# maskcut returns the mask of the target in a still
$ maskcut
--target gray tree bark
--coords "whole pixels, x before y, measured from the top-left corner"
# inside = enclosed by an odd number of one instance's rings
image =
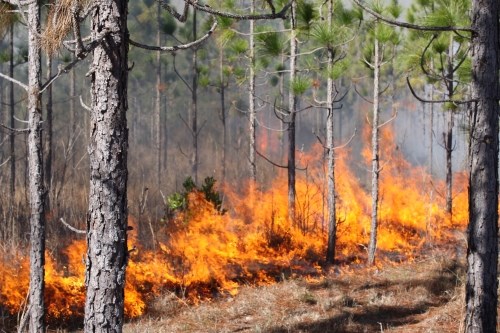
[[[52,152],[53,144],[53,102],[52,85],[46,89],[46,121],[46,126],[44,132],[45,143],[46,147],[45,166],[44,172],[45,180],[45,188],[47,192],[46,203],[46,207],[50,210],[51,199],[52,177],[52,162],[53,156]],[[52,60],[51,56],[47,56],[47,72],[46,76],[48,81],[52,75]]]
[[[378,217],[379,173],[379,125],[379,87],[380,65],[379,42],[375,37],[374,44],[374,65],[373,63],[374,73],[373,112],[372,127],[372,186],[371,190],[372,202],[370,240],[368,250],[368,264],[373,265],[375,260],[375,256],[377,240]]]
[[[15,135],[12,131],[9,135],[10,164],[9,190],[10,196],[10,209],[13,209],[14,202],[15,188],[15,180],[16,172],[15,163],[16,159],[15,154]],[[9,32],[10,36],[9,45],[9,76],[14,79],[14,24],[12,24]],[[14,121],[15,101],[14,96],[14,84],[11,80],[9,83],[9,125],[12,129],[15,126]]]
[[[156,175],[158,187],[161,188],[161,177],[162,179],[161,170],[161,154],[162,156],[161,147],[162,130],[161,117],[161,88],[162,84],[161,77],[161,53],[159,50],[156,54],[156,89],[155,112],[155,116],[156,134],[155,138],[156,160]],[[161,45],[161,3],[157,1],[157,22],[158,26],[156,40],[157,45]]]
[[[198,110],[197,100],[198,76],[198,59],[197,46],[193,50],[192,62],[193,70],[193,74],[191,90],[192,94],[192,100],[190,108],[190,114],[189,116],[191,125],[192,141],[191,165],[192,171],[191,171],[195,184],[199,183],[198,182],[198,167],[199,163],[198,146],[198,116],[197,118]],[[193,33],[193,40],[197,40],[197,12],[198,11],[194,10],[193,17],[193,25],[192,29]]]
[[[226,177],[226,161],[228,142],[226,118],[225,97],[225,91],[226,87],[225,83],[223,67],[224,63],[224,52],[222,48],[219,52],[219,75],[220,83],[219,87],[220,91],[220,105],[221,103],[220,118],[223,126],[222,133],[223,138],[222,157],[222,161],[221,184],[222,188],[224,188]]]
[[[39,35],[40,31],[40,8],[37,0],[28,6],[28,78],[29,82],[28,89],[28,122],[29,126],[28,143],[28,185],[30,209],[30,277],[29,300],[29,333],[39,333],[45,332],[45,326],[44,281],[45,224],[43,172],[42,143],[41,137],[42,125],[41,97],[40,93],[41,83],[41,47]]]
[[[453,141],[453,110],[449,108],[446,115],[447,126],[447,130],[444,136],[444,140],[446,155],[446,212],[450,218],[452,215],[452,183],[453,179],[452,170],[452,163]],[[452,100],[454,93],[454,87],[453,52],[453,36],[450,36],[450,42],[448,52],[448,63],[447,68],[446,83],[447,89],[448,99]]]
[[[296,189],[295,185],[296,179],[295,159],[296,129],[296,117],[297,97],[294,92],[293,85],[296,77],[297,67],[296,69],[297,53],[297,39],[296,22],[295,22],[297,7],[296,1],[293,1],[290,15],[291,19],[290,46],[290,74],[289,78],[290,82],[289,93],[289,100],[288,107],[289,116],[287,120],[288,130],[288,162],[287,166],[288,182],[288,217],[295,225],[296,219],[295,207]]]
[[[256,121],[255,98],[255,52],[254,21],[250,19],[249,26],[249,56],[250,60],[249,69],[249,156],[250,178],[253,183],[257,182],[256,181]],[[254,14],[255,8],[255,0],[251,0],[250,5],[250,12]]]
[[[499,66],[499,2],[495,0],[474,0],[472,4],[472,28],[476,31],[472,35],[472,97],[478,101],[471,104],[470,165],[469,184],[469,217],[467,263],[466,304],[465,329],[466,333],[479,333],[496,332],[497,324],[497,302],[498,226],[498,163],[499,143],[498,139],[499,123],[499,106],[498,102],[499,80],[498,76]]]
[[[333,264],[335,260],[336,236],[336,208],[335,185],[335,163],[334,140],[334,116],[333,112],[334,108],[334,82],[329,74],[327,81],[327,104],[328,110],[326,131],[327,130],[326,146],[327,150],[327,186],[328,222],[328,243],[327,247],[326,262],[329,264]],[[330,30],[332,28],[333,4],[333,0],[328,0],[328,6],[327,23]],[[330,47],[328,50],[328,73],[332,72],[334,57],[334,50]]]
[[[97,0],[92,15],[91,32],[93,39],[105,31],[110,33],[93,52],[93,58],[90,70],[91,80],[92,109],[90,123],[90,141],[88,149],[90,161],[89,209],[87,216],[86,298],[85,307],[84,329],[86,333],[95,332],[122,332],[124,313],[124,297],[125,275],[128,254],[127,245],[127,169],[128,135],[126,115],[127,107],[128,47],[127,0]]]

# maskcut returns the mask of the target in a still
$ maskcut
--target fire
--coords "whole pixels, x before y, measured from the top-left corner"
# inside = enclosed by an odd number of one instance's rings
[[[138,249],[130,254],[127,272],[125,307],[126,316],[130,318],[141,316],[147,311],[148,300],[168,290],[194,303],[222,295],[236,295],[242,282],[259,285],[273,283],[283,276],[302,274],[312,279],[322,273],[321,266],[326,248],[327,216],[323,148],[318,144],[307,154],[300,156],[300,163],[308,166],[306,172],[300,172],[297,181],[297,218],[294,223],[287,219],[287,184],[285,178],[278,178],[266,190],[252,190],[249,184],[244,191],[233,188],[224,188],[226,213],[222,214],[198,191],[189,193],[187,210],[177,212],[164,226],[156,251],[143,249],[134,232],[130,233],[129,246]],[[467,219],[466,177],[462,174],[456,175],[453,217],[448,217],[444,212],[444,199],[436,195],[432,203],[429,196],[430,177],[424,168],[411,166],[394,143],[394,134],[389,130],[383,130],[381,137],[381,160],[380,205],[378,241],[379,263],[384,262],[386,254],[396,253],[410,260],[427,240],[436,243],[449,241],[450,231],[465,226]],[[336,172],[338,229],[337,252],[339,261],[347,265],[344,270],[349,271],[348,264],[364,262],[370,229],[370,214],[371,200],[368,189],[370,185],[361,183],[351,166],[348,150],[337,151]],[[58,262],[50,255],[46,255],[46,301],[49,319],[62,321],[82,317],[84,304],[84,268],[85,241],[75,241],[59,256],[65,258],[64,263]],[[11,254],[3,253],[0,257],[0,305],[12,313],[21,312],[25,303],[29,279],[28,260],[21,253]],[[445,185],[436,180],[433,185],[438,193]],[[141,224],[131,217],[129,223],[133,225]]]

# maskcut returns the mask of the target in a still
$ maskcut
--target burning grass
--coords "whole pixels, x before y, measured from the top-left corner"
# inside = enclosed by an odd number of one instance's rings
[[[418,285],[414,268],[394,283],[392,278],[382,278],[393,266],[402,261],[411,262],[436,245],[457,244],[456,236],[466,223],[466,195],[456,191],[453,220],[442,213],[443,200],[439,198],[431,202],[428,196],[429,177],[422,168],[412,168],[394,146],[392,134],[388,131],[383,137],[387,149],[382,155],[387,162],[381,175],[381,202],[377,268],[362,269],[366,256],[364,245],[368,243],[370,220],[370,198],[349,166],[350,162],[346,152],[337,159],[338,212],[337,257],[343,273],[339,278],[323,270],[323,259],[326,246],[326,204],[322,155],[324,149],[318,145],[302,159],[309,169],[297,181],[297,220],[287,220],[287,202],[286,179],[278,179],[267,189],[257,190],[224,188],[226,212],[214,206],[201,191],[193,190],[186,194],[185,207],[170,215],[155,236],[155,248],[149,249],[143,246],[137,236],[145,221],[130,218],[129,248],[135,248],[129,258],[125,296],[125,314],[129,319],[138,318],[148,313],[163,316],[159,303],[168,308],[167,315],[187,312],[209,317],[200,321],[214,322],[213,331],[221,332],[232,325],[248,327],[250,331],[284,332],[289,331],[319,332],[315,327],[340,331],[353,326],[349,332],[358,332],[363,325],[371,325],[376,318],[390,326],[406,325],[433,306],[440,303],[441,291],[450,289],[443,278],[424,277]],[[74,241],[58,256],[46,255],[46,297],[49,323],[70,327],[81,321],[84,301],[84,265],[85,245],[83,241]],[[28,263],[22,251],[9,255],[3,251],[0,257],[0,305],[12,315],[22,311],[28,284]],[[234,309],[232,314],[220,314],[221,309],[210,307],[216,302],[228,309],[236,305],[236,299],[246,299],[245,293],[260,293],[255,304],[238,304],[243,309],[259,309],[268,320],[252,327],[255,312]],[[206,328],[187,319],[184,331],[207,332]],[[415,302],[411,307],[402,307],[394,303],[403,295]],[[167,294],[167,299],[183,299],[181,309],[158,296]],[[428,280],[434,281],[434,292],[428,288]],[[289,309],[298,303],[296,312],[288,313]],[[455,182],[457,188],[465,188],[460,180]],[[150,319],[149,325],[155,325],[156,319]],[[435,187],[442,188],[444,184],[434,183]],[[288,281],[279,285],[274,284],[279,281]],[[205,309],[201,314],[195,309]],[[301,277],[303,282],[293,280]]]

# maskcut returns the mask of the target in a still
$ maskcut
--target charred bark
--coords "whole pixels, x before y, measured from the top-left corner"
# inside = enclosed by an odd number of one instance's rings
[[[475,32],[472,36],[472,98],[478,102],[471,103],[471,118],[469,188],[469,217],[467,263],[466,304],[465,331],[469,333],[478,333],[495,332],[497,328],[497,303],[498,225],[498,163],[499,143],[498,139],[499,123],[499,106],[498,102],[499,80],[498,76],[499,66],[498,62],[499,42],[499,2],[495,0],[474,0],[472,8],[472,26]]]
[[[249,33],[249,55],[250,59],[249,70],[249,155],[250,177],[251,181],[256,182],[256,121],[255,98],[255,52],[254,21],[250,19],[249,26],[250,24]],[[255,9],[255,0],[251,0],[251,7],[250,9],[252,15]]]
[[[93,58],[90,71],[92,102],[90,138],[89,146],[90,170],[89,206],[87,218],[86,296],[84,326],[85,332],[121,332],[124,318],[124,297],[125,273],[127,262],[127,165],[128,135],[126,115],[127,107],[128,36],[127,23],[127,1],[123,0],[106,1],[98,0],[92,15],[91,31],[94,38],[106,31],[110,33],[93,52]]]

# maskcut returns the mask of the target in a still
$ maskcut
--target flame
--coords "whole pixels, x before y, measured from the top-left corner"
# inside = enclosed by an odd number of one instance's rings
[[[285,177],[279,177],[265,190],[256,190],[250,183],[242,189],[225,188],[227,214],[222,214],[199,192],[191,192],[188,197],[188,209],[178,213],[164,225],[156,251],[143,249],[134,232],[129,233],[129,247],[136,247],[129,257],[125,295],[125,313],[130,319],[146,313],[149,299],[166,291],[172,291],[194,303],[221,295],[236,295],[241,283],[260,285],[273,283],[285,275],[300,273],[313,280],[322,273],[321,265],[326,247],[327,222],[324,156],[323,148],[316,144],[308,154],[299,155],[300,163],[308,166],[307,171],[300,173],[297,182],[297,218],[294,224],[287,219],[287,183]],[[444,199],[438,195],[444,187],[443,181],[433,181],[436,195],[430,200],[430,177],[424,168],[411,166],[396,145],[393,132],[386,128],[381,133],[381,163],[378,243],[379,265],[385,263],[385,255],[396,253],[406,259],[412,259],[427,240],[436,243],[450,242],[451,232],[466,225],[468,210],[466,188],[467,178],[463,173],[455,175],[455,194],[452,219],[444,213]],[[371,198],[368,193],[369,184],[363,183],[354,171],[348,149],[337,152],[336,166],[337,212],[337,252],[339,260],[347,264],[341,271],[349,272],[349,263],[362,263],[366,257],[365,248],[369,238]],[[75,241],[58,256],[64,262],[58,262],[48,253],[46,257],[46,301],[49,319],[66,320],[83,317],[84,295],[84,269],[85,241]],[[0,250],[0,305],[14,314],[23,310],[29,281],[28,260],[22,253],[8,254],[6,250]],[[129,224],[135,226],[141,223],[130,216]],[[369,157],[369,150],[365,150],[364,156]]]

